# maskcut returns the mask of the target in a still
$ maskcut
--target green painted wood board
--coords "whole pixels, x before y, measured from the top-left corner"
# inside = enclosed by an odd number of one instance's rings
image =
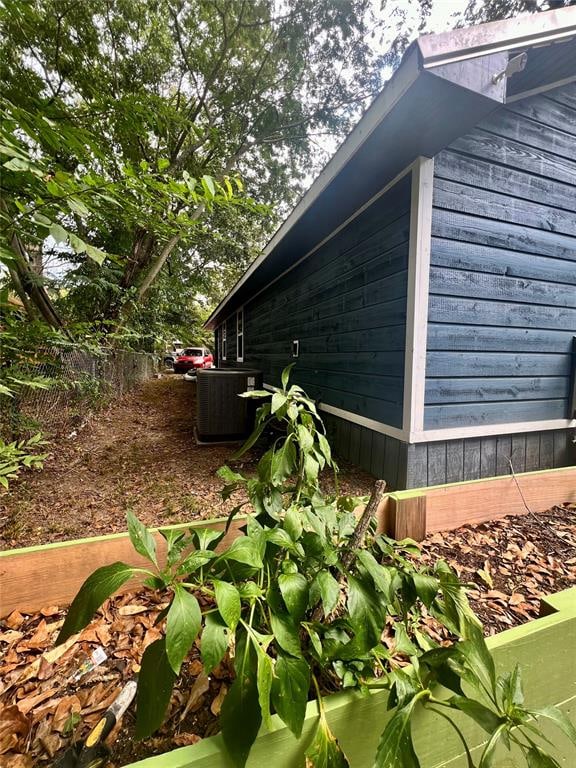
[[[510,669],[517,663],[521,665],[527,702],[532,706],[559,704],[576,724],[576,655],[573,650],[576,633],[576,604],[561,594],[557,598],[563,607],[556,613],[504,632],[487,640],[500,672]],[[385,725],[387,693],[381,692],[365,697],[355,692],[345,692],[325,698],[327,714],[330,725],[350,760],[351,768],[367,768],[372,764],[379,736]],[[246,768],[302,768],[304,752],[317,717],[316,703],[312,702],[308,706],[302,739],[298,742],[276,716],[272,717],[274,731],[261,733],[253,749]],[[459,768],[464,765],[461,754],[461,746],[445,721],[430,712],[421,712],[414,722],[413,735],[423,768]],[[219,735],[191,747],[186,747],[132,764],[129,768],[231,768]],[[557,731],[547,730],[557,748],[556,757],[567,767],[576,763],[576,747],[570,747]],[[474,750],[481,750],[486,734],[462,720],[468,743]],[[500,752],[494,768],[511,768],[509,756]]]

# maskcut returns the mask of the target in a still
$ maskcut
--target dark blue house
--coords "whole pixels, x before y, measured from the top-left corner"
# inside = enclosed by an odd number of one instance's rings
[[[499,475],[527,471],[574,463],[576,294],[576,7],[419,38],[407,51],[396,73],[260,255],[210,317],[207,326],[215,330],[219,365],[259,367],[269,388],[279,384],[281,369],[295,361],[294,378],[319,403],[339,455],[387,480],[391,487],[406,488]]]

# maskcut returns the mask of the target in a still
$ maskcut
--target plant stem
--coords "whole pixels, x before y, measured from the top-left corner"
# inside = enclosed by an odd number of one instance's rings
[[[448,721],[456,732],[464,748],[468,764],[468,768],[474,768],[474,763],[469,749],[463,734],[459,728],[449,716],[432,706],[427,706],[428,709]],[[441,704],[442,702],[433,699],[433,704]]]

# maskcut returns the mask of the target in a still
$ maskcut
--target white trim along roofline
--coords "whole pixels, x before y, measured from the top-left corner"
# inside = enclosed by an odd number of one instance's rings
[[[536,432],[576,428],[576,420],[563,419],[483,425],[443,429],[425,430],[409,433],[405,431],[346,410],[321,402],[316,405],[319,410],[336,416],[351,423],[358,424],[378,433],[390,436],[404,442],[411,444],[479,437],[486,437],[500,435],[512,435],[517,433]],[[264,382],[263,387],[272,392],[277,391],[278,387]]]
[[[306,192],[302,196],[292,211],[276,232],[258,257],[252,263],[230,291],[213,311],[204,326],[209,327],[228,302],[258,269],[274,249],[339,173],[393,108],[416,79],[420,71],[418,51],[414,48],[409,51],[392,77],[364,114],[353,130],[346,138]]]
[[[398,68],[355,127],[338,149],[260,254],[210,315],[205,324],[206,328],[213,328],[217,317],[237,292],[241,289],[289,232],[354,156],[373,132],[383,121],[415,81],[422,70],[429,69],[448,63],[469,59],[500,51],[512,50],[522,46],[533,46],[567,39],[576,36],[576,6],[527,15],[438,34],[422,36],[407,50]]]
[[[423,60],[423,65],[425,69],[494,53],[525,47],[532,47],[560,41],[576,36],[576,7],[566,7],[559,9],[539,13],[523,14],[507,19],[420,37],[417,41]]]

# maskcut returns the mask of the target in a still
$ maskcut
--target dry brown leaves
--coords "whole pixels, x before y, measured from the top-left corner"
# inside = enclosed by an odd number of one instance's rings
[[[52,455],[41,473],[24,473],[7,494],[0,491],[0,550],[85,537],[126,530],[126,512],[129,507],[147,526],[159,526],[223,516],[239,502],[235,498],[223,503],[220,494],[223,484],[216,472],[224,463],[228,463],[237,446],[196,446],[193,434],[195,410],[195,384],[183,381],[178,375],[147,381],[142,388],[117,400],[107,409],[92,416],[87,425],[73,441],[62,435],[49,447]],[[339,477],[340,492],[349,495],[365,495],[370,493],[374,478],[345,464]],[[257,452],[250,452],[234,465],[241,471],[254,472],[258,457]],[[332,474],[326,473],[327,486],[333,485]]]
[[[0,763],[3,768],[28,768],[48,762],[75,740],[84,739],[116,697],[124,684],[138,672],[143,652],[148,645],[161,636],[162,625],[156,626],[159,614],[166,605],[153,592],[126,593],[107,602],[90,625],[60,646],[53,647],[64,615],[55,606],[31,616],[15,611],[0,624]],[[174,691],[166,727],[153,738],[135,745],[131,737],[134,714],[130,709],[121,725],[111,736],[116,764],[121,765],[154,753],[193,743],[216,730],[216,719],[231,676],[231,671],[225,662],[209,679],[204,673],[195,648]],[[108,658],[75,682],[74,675],[97,647],[103,647]]]
[[[576,505],[567,504],[536,515],[512,516],[496,521],[463,527],[453,531],[429,535],[422,544],[422,561],[431,563],[440,558],[445,560],[459,575],[462,580],[472,585],[469,596],[472,607],[483,622],[487,634],[492,634],[539,616],[540,598],[576,584]]]

